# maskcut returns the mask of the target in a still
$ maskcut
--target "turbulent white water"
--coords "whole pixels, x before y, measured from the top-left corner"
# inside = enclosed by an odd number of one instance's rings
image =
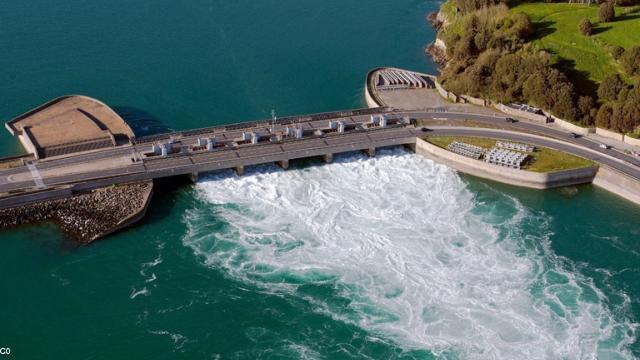
[[[549,227],[544,217],[533,213],[505,195],[496,195],[497,200],[486,204],[476,199],[456,173],[420,157],[400,150],[391,150],[374,159],[353,155],[340,158],[333,164],[284,172],[273,167],[262,167],[241,178],[225,174],[211,176],[196,185],[198,196],[207,206],[198,206],[184,216],[189,231],[182,241],[205,259],[207,265],[223,270],[230,276],[278,291],[308,298],[319,311],[391,337],[406,345],[427,348],[437,354],[466,358],[528,359],[569,358],[631,358],[622,347],[630,341],[628,329],[634,326],[615,318],[604,304],[605,296],[590,280],[571,270],[566,260],[556,259],[548,248]],[[297,294],[297,285],[309,283],[331,283],[345,297],[352,300],[347,311],[324,300]]]

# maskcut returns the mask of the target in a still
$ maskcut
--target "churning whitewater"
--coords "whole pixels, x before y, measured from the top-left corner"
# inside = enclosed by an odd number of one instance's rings
[[[605,294],[564,259],[557,258],[550,250],[548,216],[524,208],[517,200],[502,194],[488,202],[474,196],[460,177],[450,169],[400,149],[382,151],[378,157],[369,159],[357,154],[339,156],[333,164],[284,171],[270,166],[259,167],[241,179],[229,173],[210,176],[195,185],[200,203],[184,215],[188,230],[183,241],[210,266],[232,277],[287,296],[299,296],[314,304],[317,311],[342,321],[351,322],[409,348],[426,348],[438,355],[457,358],[536,359],[561,358],[630,358],[624,347],[633,340],[630,336],[634,324],[607,308]],[[298,291],[299,286],[310,283],[329,284],[347,303],[320,298]]]

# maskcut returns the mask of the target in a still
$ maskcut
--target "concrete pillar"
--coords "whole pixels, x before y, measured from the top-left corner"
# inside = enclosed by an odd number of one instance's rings
[[[333,160],[333,154],[326,154],[322,156],[324,163],[331,163]]]
[[[245,167],[241,165],[236,167],[235,168],[236,174],[239,176],[243,176],[245,173]]]
[[[277,161],[276,164],[281,167],[281,168],[285,170],[289,168],[289,160],[284,160],[280,161]]]
[[[369,149],[365,149],[364,152],[370,157],[375,157],[375,153],[376,149],[374,148],[367,148]]]
[[[192,172],[194,173],[189,174],[189,179],[192,183],[196,183],[197,182],[199,178],[199,174],[196,172]]]

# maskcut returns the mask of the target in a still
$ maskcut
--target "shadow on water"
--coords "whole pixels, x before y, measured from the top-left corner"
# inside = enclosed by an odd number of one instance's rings
[[[153,115],[143,110],[134,107],[126,106],[116,106],[112,109],[124,119],[127,124],[131,127],[136,137],[139,137],[156,134],[169,132],[173,130],[163,124],[161,120],[157,118]]]
[[[133,224],[131,228],[137,228],[156,223],[162,222],[170,217],[176,205],[188,200],[192,197],[186,196],[191,190],[190,185],[192,184],[187,175],[183,176],[177,176],[166,178],[155,179],[153,195],[146,214],[139,222]]]

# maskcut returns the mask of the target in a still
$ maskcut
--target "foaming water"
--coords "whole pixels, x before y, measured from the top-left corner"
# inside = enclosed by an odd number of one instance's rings
[[[550,251],[548,219],[525,208],[515,199],[495,193],[489,198],[476,198],[456,173],[421,157],[398,150],[388,150],[372,160],[353,154],[341,157],[333,164],[283,172],[271,166],[260,167],[242,178],[222,174],[209,177],[196,185],[197,193],[203,204],[185,214],[188,233],[182,241],[205,259],[206,265],[224,270],[229,276],[255,284],[268,290],[304,297],[317,311],[389,337],[409,347],[426,348],[445,357],[482,358],[628,358],[625,347],[633,340],[630,335],[635,325],[627,322],[622,314],[614,317],[607,308],[605,295],[566,260],[558,258]],[[329,287],[348,302],[335,301],[300,288],[310,284]]]

